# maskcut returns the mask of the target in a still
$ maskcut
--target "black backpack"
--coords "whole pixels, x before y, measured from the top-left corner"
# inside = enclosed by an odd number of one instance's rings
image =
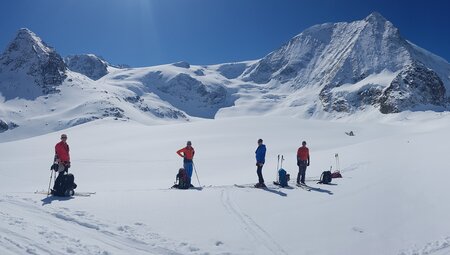
[[[186,170],[184,168],[180,168],[178,173],[176,177],[178,184],[177,184],[173,186],[179,189],[189,189],[191,185],[191,182]]]
[[[332,179],[332,175],[331,171],[324,171],[321,176],[319,183],[322,184],[327,184],[331,183]]]
[[[55,181],[54,189],[52,190],[52,194],[56,196],[71,196],[75,194],[74,190],[77,186],[74,181],[74,175],[72,174],[65,174],[57,177]]]

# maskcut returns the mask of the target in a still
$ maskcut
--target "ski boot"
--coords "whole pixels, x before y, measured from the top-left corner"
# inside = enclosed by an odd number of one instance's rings
[[[266,185],[263,183],[258,183],[253,186],[256,188],[266,188]]]

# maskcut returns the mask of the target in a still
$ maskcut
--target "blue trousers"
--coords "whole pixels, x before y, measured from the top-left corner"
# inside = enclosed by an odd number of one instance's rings
[[[186,171],[190,179],[191,179],[193,172],[193,162],[184,162],[184,168]]]

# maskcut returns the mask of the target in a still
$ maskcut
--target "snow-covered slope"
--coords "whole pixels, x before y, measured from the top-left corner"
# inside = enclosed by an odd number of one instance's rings
[[[353,254],[444,255],[450,252],[450,223],[447,219],[450,212],[450,207],[446,200],[450,166],[447,160],[448,146],[442,141],[448,138],[449,114],[416,114],[415,119],[382,124],[370,121],[355,123],[268,117],[232,118],[171,125],[146,126],[135,122],[120,122],[109,120],[100,120],[66,130],[71,148],[72,165],[70,172],[74,173],[79,191],[96,191],[95,196],[59,199],[33,194],[35,190],[47,189],[54,144],[58,141],[60,132],[8,143],[0,143],[0,254],[16,254],[258,254],[327,255]],[[311,151],[311,164],[307,171],[307,184],[314,188],[310,192],[300,189],[274,189],[266,190],[234,188],[233,183],[244,184],[257,182],[254,154],[257,138],[263,138],[268,149],[263,173],[268,184],[275,179],[277,154],[284,154],[285,160],[283,166],[294,179],[297,171],[295,156],[297,147],[305,139]],[[183,161],[175,153],[189,138],[196,150],[195,165],[201,184],[207,186],[202,190],[169,190]],[[335,162],[334,154],[338,152],[344,179],[333,180],[333,185],[318,185],[315,180]],[[344,133],[353,130],[356,136],[350,137]]]
[[[328,23],[311,27],[295,37],[280,48],[259,60],[204,66],[192,65],[183,61],[166,65],[137,68],[117,68],[92,54],[67,57],[65,64],[57,53],[29,30],[22,28],[0,59],[0,115],[1,131],[14,129],[13,134],[2,133],[0,139],[7,140],[15,136],[30,136],[30,127],[39,127],[33,134],[42,134],[93,120],[111,117],[123,120],[132,120],[147,124],[176,121],[186,121],[198,118],[222,118],[227,117],[272,115],[322,119],[352,118],[354,114],[365,114],[376,119],[384,118],[383,114],[407,111],[445,111],[449,110],[450,65],[447,61],[405,40],[395,26],[378,13],[373,13],[364,19],[352,22]]]
[[[130,119],[144,123],[153,125],[157,124],[168,123],[182,119],[186,121],[190,119],[187,115],[157,97],[142,98],[136,97],[132,91],[111,85],[102,83],[97,83],[85,76],[77,73],[68,71],[67,73],[68,77],[58,88],[60,92],[37,98],[36,100],[15,99],[4,102],[1,111],[5,123],[10,123],[10,126],[19,125],[15,129],[2,133],[1,141],[6,141],[43,134],[67,128],[95,120],[106,118],[112,118],[118,121],[129,121]]]
[[[231,84],[220,75],[206,67],[197,66],[175,63],[176,64],[144,68],[138,68],[123,70],[119,70],[104,77],[99,81],[104,83],[127,89],[133,92],[135,97],[142,98],[158,98],[168,102],[175,107],[182,110],[191,116],[206,118],[214,118],[215,114],[220,108],[227,107],[233,104],[232,90],[224,85]]]
[[[197,117],[206,118],[213,118],[219,109],[233,105],[234,98],[231,94],[234,90],[225,86],[231,83],[216,71],[200,66],[192,66],[185,62],[162,66],[143,68],[118,68],[93,55],[72,56],[65,59],[69,69],[59,56],[32,32],[26,29],[21,29],[0,60],[0,93],[4,98],[0,97],[0,131],[3,141],[47,133],[99,119],[111,117],[123,121],[133,120],[148,124],[155,124],[176,121],[188,121]],[[61,70],[61,75],[55,78],[52,74]],[[50,67],[57,67],[61,69],[49,70]],[[4,132],[14,130],[14,132]]]

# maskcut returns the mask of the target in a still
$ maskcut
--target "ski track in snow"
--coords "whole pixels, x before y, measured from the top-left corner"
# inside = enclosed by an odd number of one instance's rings
[[[230,195],[230,189],[223,189],[221,192],[221,200],[222,204],[228,213],[237,219],[241,225],[244,231],[255,240],[255,246],[263,247],[267,250],[267,254],[288,254],[270,235],[267,231],[266,231],[248,215],[240,210],[239,206],[233,201]]]
[[[143,223],[134,223],[134,226],[120,225],[100,221],[85,211],[75,211],[62,207],[57,208],[41,206],[38,201],[28,198],[23,198],[7,195],[1,195],[0,228],[0,254],[9,254],[99,254],[103,255],[118,254],[161,254],[166,255],[189,254],[211,254],[185,243],[177,243],[166,239],[154,233]]]

